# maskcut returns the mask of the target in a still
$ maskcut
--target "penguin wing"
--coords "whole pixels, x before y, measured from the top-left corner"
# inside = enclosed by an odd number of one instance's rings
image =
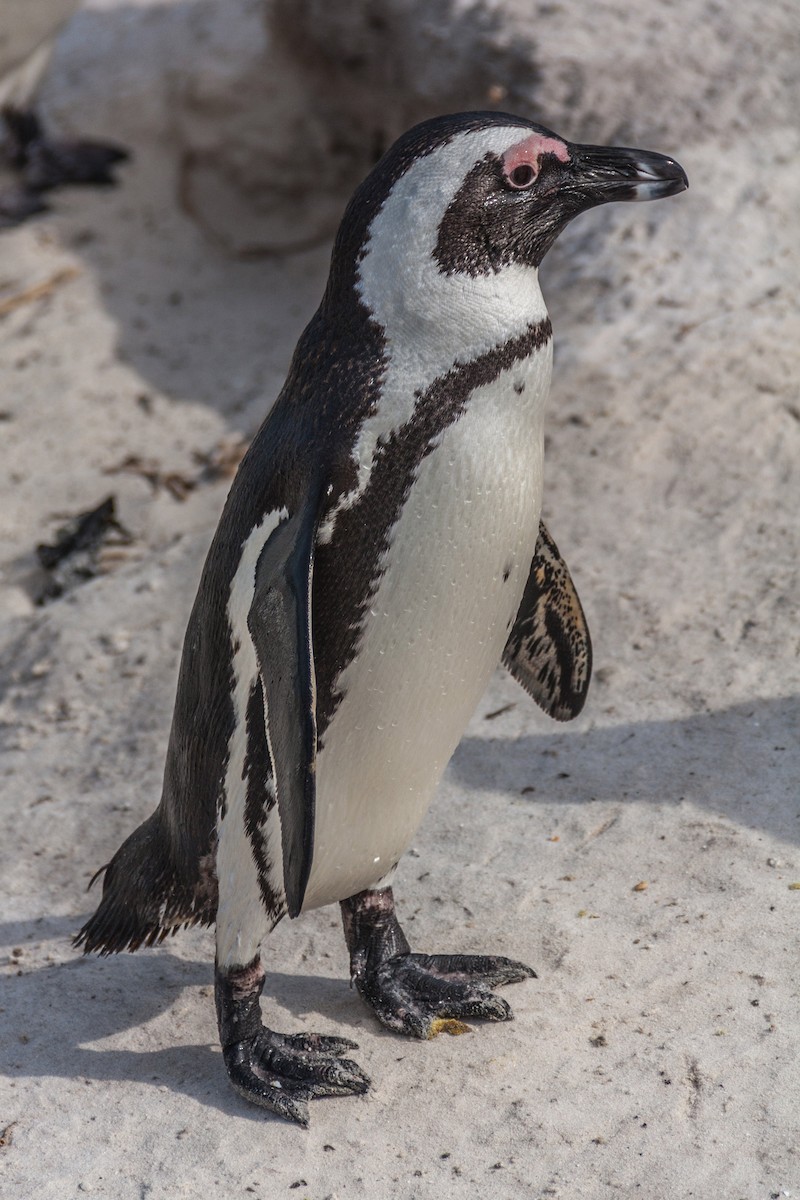
[[[311,633],[311,586],[317,519],[317,504],[308,504],[283,521],[268,538],[257,563],[255,592],[248,616],[248,628],[256,651],[265,699],[265,716],[281,823],[285,894],[289,915],[299,915],[312,863],[315,796],[316,739],[315,678]]]
[[[592,660],[591,639],[583,610],[568,569],[544,524],[540,522],[538,538],[527,582],[516,618],[503,653],[503,662],[517,681],[550,716],[563,721],[577,717],[584,704],[591,676]]]

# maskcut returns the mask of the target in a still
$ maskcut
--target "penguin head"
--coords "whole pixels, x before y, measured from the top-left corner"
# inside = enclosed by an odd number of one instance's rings
[[[388,304],[395,321],[401,314],[423,316],[427,308],[440,321],[452,313],[453,321],[463,319],[465,307],[478,312],[535,273],[547,250],[570,220],[587,209],[614,200],[654,199],[677,193],[688,186],[684,171],[673,159],[652,152],[572,144],[545,127],[509,114],[476,112],[437,117],[414,127],[395,142],[355,193],[345,213],[335,247],[329,292],[350,284],[373,315]]]
[[[569,143],[541,125],[529,123],[523,128],[506,125],[488,125],[487,134],[497,133],[497,141],[468,169],[440,221],[435,256],[442,270],[473,274],[499,271],[514,263],[537,268],[559,234],[574,217],[592,207],[612,201],[647,200],[673,195],[689,185],[682,168],[672,159],[654,152]]]

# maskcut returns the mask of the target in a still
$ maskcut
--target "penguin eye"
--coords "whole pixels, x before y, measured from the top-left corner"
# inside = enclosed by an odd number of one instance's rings
[[[521,189],[529,187],[537,177],[535,169],[528,163],[521,163],[512,170],[507,177],[508,181],[514,188]]]

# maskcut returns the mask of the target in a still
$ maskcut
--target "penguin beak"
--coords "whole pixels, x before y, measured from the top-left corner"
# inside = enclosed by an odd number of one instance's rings
[[[569,188],[580,196],[582,209],[613,201],[652,200],[674,195],[688,188],[688,179],[682,167],[673,159],[657,153],[635,149],[569,144],[571,165]]]

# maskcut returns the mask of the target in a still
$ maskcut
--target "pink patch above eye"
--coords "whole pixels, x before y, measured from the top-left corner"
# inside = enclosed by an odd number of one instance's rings
[[[567,147],[560,139],[548,137],[535,133],[511,146],[504,154],[502,159],[505,176],[510,176],[515,169],[523,165],[528,165],[538,174],[541,158],[544,154],[552,153],[562,162],[568,162],[570,157]]]

